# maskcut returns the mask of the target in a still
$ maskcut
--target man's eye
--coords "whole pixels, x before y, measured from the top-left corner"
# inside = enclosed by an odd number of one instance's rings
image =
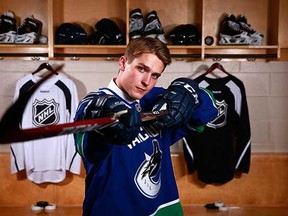
[[[154,79],[158,79],[161,75],[162,74],[152,74],[152,78]]]
[[[138,71],[142,73],[144,73],[145,72],[145,68],[143,67],[138,67]]]

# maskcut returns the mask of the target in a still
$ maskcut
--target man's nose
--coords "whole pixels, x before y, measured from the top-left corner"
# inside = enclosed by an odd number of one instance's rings
[[[142,78],[142,83],[143,85],[148,86],[150,84],[151,76],[149,73],[146,73]]]

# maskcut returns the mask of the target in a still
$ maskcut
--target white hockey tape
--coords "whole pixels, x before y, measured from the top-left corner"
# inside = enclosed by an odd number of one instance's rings
[[[39,211],[43,210],[43,207],[38,206],[36,205],[32,205],[31,207],[32,211]]]
[[[52,211],[56,209],[56,205],[54,204],[50,204],[46,206],[45,209],[45,210]]]
[[[219,208],[224,206],[224,203],[220,201],[218,201],[213,204],[218,207],[219,207]]]
[[[218,208],[220,209],[218,210],[223,211],[228,211],[228,207],[224,206]]]

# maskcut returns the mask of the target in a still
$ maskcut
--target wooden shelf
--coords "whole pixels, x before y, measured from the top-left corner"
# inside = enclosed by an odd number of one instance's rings
[[[288,46],[283,46],[285,47],[281,47],[280,52],[280,60],[287,61],[288,59]]]
[[[0,46],[0,60],[7,59],[16,59],[35,60],[41,60],[48,59],[49,55],[48,56],[49,49],[47,45],[21,45],[9,44],[5,44]]]
[[[113,60],[121,56],[125,51],[126,45],[55,45],[54,48],[54,58],[58,58],[74,60],[81,60],[83,59],[88,60],[92,58],[98,58],[106,60]]]
[[[17,0],[1,0],[0,13],[10,10],[16,14],[17,22],[18,27],[27,16],[32,15],[43,22],[42,34],[48,37],[48,45],[40,45],[0,44],[0,59],[12,58],[39,59],[73,59],[113,59],[124,53],[126,46],[129,41],[129,12],[134,9],[141,8],[145,20],[148,13],[154,10],[156,11],[164,30],[165,34],[172,57],[178,60],[207,60],[211,59],[226,60],[232,59],[253,60],[261,59],[274,60],[288,60],[288,38],[287,40],[288,31],[287,20],[288,0],[243,0],[236,3],[229,0],[171,0],[168,2],[165,0],[160,0],[156,1],[152,0],[111,0],[108,2],[105,0],[93,1],[95,0],[86,0],[84,4],[82,0],[76,0],[72,3],[68,0],[42,0],[44,1],[32,0],[25,1]],[[103,18],[108,18],[113,20],[118,26],[126,39],[126,45],[113,46],[107,45],[103,46],[97,45],[59,45],[54,43],[56,30],[63,23],[67,22],[80,24],[84,29],[88,35],[94,32],[96,23]],[[218,38],[221,21],[226,14],[243,15],[247,17],[248,22],[255,30],[264,34],[263,42],[262,46],[218,46]],[[169,38],[169,34],[176,26],[182,24],[194,24],[202,35],[202,40],[201,45],[193,46],[179,46],[173,45]],[[206,36],[212,36],[215,42],[210,46],[205,45],[204,40]]]

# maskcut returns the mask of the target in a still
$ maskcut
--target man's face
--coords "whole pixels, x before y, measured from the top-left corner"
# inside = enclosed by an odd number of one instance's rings
[[[156,85],[157,81],[164,69],[164,65],[160,59],[156,55],[148,53],[144,53],[139,57],[136,58],[131,62],[129,64],[125,56],[121,57],[119,61],[119,73],[116,82],[117,86],[122,90],[128,94],[131,98],[136,99],[140,99],[152,89]]]

